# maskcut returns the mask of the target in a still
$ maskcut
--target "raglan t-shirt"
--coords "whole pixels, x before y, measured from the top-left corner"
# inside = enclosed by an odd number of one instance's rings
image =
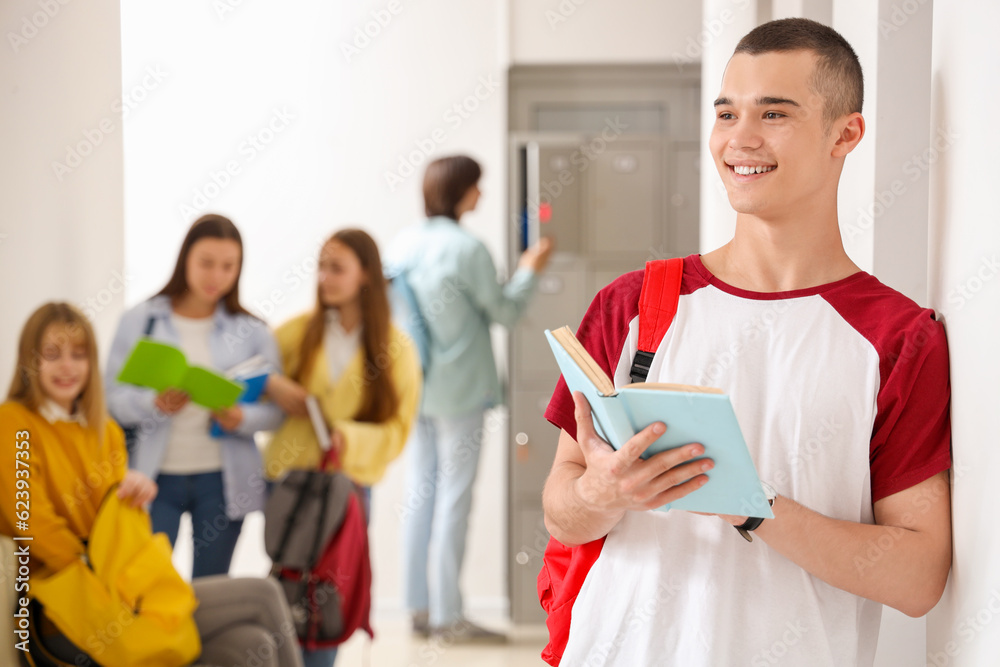
[[[913,486],[950,467],[949,374],[945,333],[933,314],[863,271],[823,286],[787,292],[757,293],[729,286],[710,274],[696,254],[686,258],[676,317],[655,353],[647,381],[715,386],[729,394],[759,475],[779,493],[831,518],[874,524],[872,503]],[[809,665],[813,667],[873,664],[882,605],[830,586],[756,539],[750,544],[720,518],[679,511],[628,512],[609,534],[575,601],[563,665],[682,665],[689,667],[728,665]],[[636,346],[642,270],[620,276],[594,298],[576,336],[619,387],[627,384]],[[561,378],[545,415],[555,425],[576,437],[572,398]]]

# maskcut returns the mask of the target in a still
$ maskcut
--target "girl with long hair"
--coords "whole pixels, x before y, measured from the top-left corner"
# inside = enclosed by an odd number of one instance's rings
[[[31,584],[55,575],[74,562],[87,557],[87,542],[104,499],[117,486],[117,496],[133,507],[144,507],[157,495],[157,485],[143,472],[128,469],[123,432],[105,411],[105,394],[100,377],[96,341],[90,322],[75,306],[58,302],[44,304],[30,316],[21,332],[14,376],[5,402],[0,405],[0,452],[9,463],[0,469],[0,535],[30,538],[28,562]],[[202,664],[245,664],[248,646],[265,648],[253,664],[275,666],[300,665],[289,610],[280,587],[269,579],[235,579],[212,577],[191,582],[200,607],[192,615],[202,640]],[[45,643],[45,662],[34,661],[40,647],[32,646],[32,664],[96,664],[81,648],[91,651],[99,642],[71,643],[40,610],[29,619]],[[105,640],[113,642],[118,635],[111,634]],[[19,510],[29,506],[28,517]]]
[[[290,416],[265,449],[265,472],[273,480],[290,468],[318,468],[322,454],[307,414],[306,398],[315,395],[331,434],[331,446],[338,451],[344,473],[363,489],[368,500],[370,487],[381,479],[389,463],[401,453],[416,415],[421,381],[418,357],[411,340],[391,323],[387,291],[378,249],[373,239],[361,229],[343,229],[334,234],[320,249],[316,307],[279,327],[276,332],[285,374],[268,377],[267,394]],[[330,666],[335,660],[336,648],[304,653],[306,667]]]
[[[255,357],[261,357],[264,369],[276,370],[281,366],[277,347],[267,324],[250,314],[239,302],[239,283],[243,258],[242,237],[234,224],[222,215],[207,214],[195,221],[183,241],[172,276],[160,292],[123,314],[112,346],[106,374],[109,411],[121,424],[135,427],[137,434],[129,465],[155,480],[160,490],[150,510],[154,531],[167,533],[172,545],[176,539],[182,514],[190,512],[194,544],[193,577],[227,573],[246,513],[262,509],[267,488],[262,476],[260,455],[253,438],[256,431],[275,429],[284,418],[279,407],[269,402],[242,403],[213,413],[190,402],[186,394],[172,387],[161,392],[117,382],[116,378],[134,345],[143,336],[175,345],[185,354],[188,364],[212,368],[222,372]],[[213,420],[222,428],[221,438],[210,435]]]

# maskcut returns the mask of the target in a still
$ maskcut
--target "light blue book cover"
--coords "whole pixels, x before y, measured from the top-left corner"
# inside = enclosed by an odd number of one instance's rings
[[[666,432],[645,451],[643,457],[695,442],[705,446],[704,458],[711,458],[716,466],[707,473],[708,483],[686,496],[658,509],[662,510],[675,509],[709,513],[774,518],[728,396],[724,394],[667,389],[665,385],[649,385],[635,384],[614,390],[610,379],[577,341],[567,326],[560,330],[560,338],[566,341],[565,331],[572,339],[577,358],[590,367],[591,375],[602,376],[607,382],[604,394],[549,329],[545,333],[569,389],[582,392],[590,403],[597,432],[617,450],[637,432],[659,420],[667,425]]]

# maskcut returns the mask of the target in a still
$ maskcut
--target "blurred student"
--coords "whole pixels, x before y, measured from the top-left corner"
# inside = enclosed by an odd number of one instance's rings
[[[421,380],[416,350],[409,338],[391,323],[385,280],[377,245],[367,233],[358,229],[339,230],[325,243],[320,251],[316,307],[279,327],[276,332],[285,374],[268,377],[267,394],[290,416],[265,449],[265,474],[275,480],[290,468],[317,469],[322,453],[307,413],[306,397],[315,396],[331,433],[332,447],[338,451],[344,473],[362,488],[367,514],[370,510],[370,487],[382,479],[387,467],[402,451],[416,416]],[[336,655],[336,648],[304,653],[306,667],[332,666]]]
[[[85,546],[104,498],[118,484],[117,496],[137,507],[146,505],[157,495],[157,485],[144,473],[127,469],[123,432],[106,412],[94,334],[88,319],[76,308],[66,303],[47,303],[31,314],[20,335],[17,363],[6,402],[0,405],[0,452],[10,464],[0,468],[0,535],[30,535],[31,578],[38,580],[55,574],[78,559],[86,558]],[[280,588],[272,580],[213,577],[192,582],[200,604],[193,617],[202,639],[202,663],[280,667],[300,664],[289,611]],[[16,482],[20,479],[30,479],[30,529],[18,525],[15,498],[23,498]],[[58,635],[54,642],[72,664],[87,664],[84,653]],[[28,450],[16,448],[17,441],[30,442]],[[27,461],[27,467],[12,465],[17,460]],[[33,618],[32,622],[47,625],[45,619]]]
[[[522,254],[517,270],[506,284],[498,283],[496,267],[483,242],[459,224],[462,217],[476,208],[480,195],[481,166],[472,158],[461,155],[437,159],[427,166],[423,184],[426,220],[404,232],[394,241],[393,264],[403,268],[430,332],[430,361],[425,373],[424,394],[414,441],[408,454],[407,511],[404,521],[404,560],[407,602],[411,611],[414,631],[420,635],[441,634],[454,641],[504,641],[504,637],[465,620],[458,580],[465,552],[467,527],[483,432],[484,412],[503,400],[490,338],[490,323],[512,327],[525,311],[552,252],[551,240],[545,238]],[[435,587],[429,591],[428,569]]]
[[[160,292],[123,314],[112,345],[106,373],[109,412],[120,424],[139,426],[134,451],[130,452],[130,466],[155,480],[160,490],[150,510],[154,532],[165,532],[174,544],[182,515],[189,512],[193,528],[194,548],[193,577],[227,573],[245,515],[263,508],[266,489],[261,470],[261,456],[253,440],[254,432],[276,428],[284,418],[279,407],[269,402],[242,403],[213,413],[195,404],[180,390],[169,388],[158,394],[153,390],[117,382],[117,376],[137,341],[144,336],[178,346],[190,364],[223,371],[259,355],[274,370],[280,363],[277,347],[268,326],[239,304],[239,283],[243,258],[242,237],[234,224],[222,215],[208,214],[196,220],[183,241],[172,277]],[[209,433],[213,419],[224,429],[223,437],[214,437]]]

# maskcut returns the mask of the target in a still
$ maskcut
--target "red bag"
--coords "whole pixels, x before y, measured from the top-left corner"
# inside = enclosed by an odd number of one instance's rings
[[[356,486],[344,473],[327,471],[329,467],[339,468],[339,462],[332,448],[319,470],[291,470],[274,488],[265,507],[265,547],[273,561],[272,572],[285,592],[301,646],[309,650],[334,647],[347,640],[360,627],[373,638],[370,617],[372,580],[366,522]]]
[[[543,565],[538,578],[538,592],[541,605],[548,615],[546,622],[549,633],[549,642],[540,655],[547,664],[554,666],[559,664],[568,641],[572,608],[590,569],[599,556],[606,540],[602,538],[576,547],[565,546],[554,538],[550,538],[543,557]],[[677,259],[651,261],[646,264],[639,301],[638,350],[633,361],[631,376],[632,382],[644,382],[654,354],[676,314],[683,271],[683,259]]]

